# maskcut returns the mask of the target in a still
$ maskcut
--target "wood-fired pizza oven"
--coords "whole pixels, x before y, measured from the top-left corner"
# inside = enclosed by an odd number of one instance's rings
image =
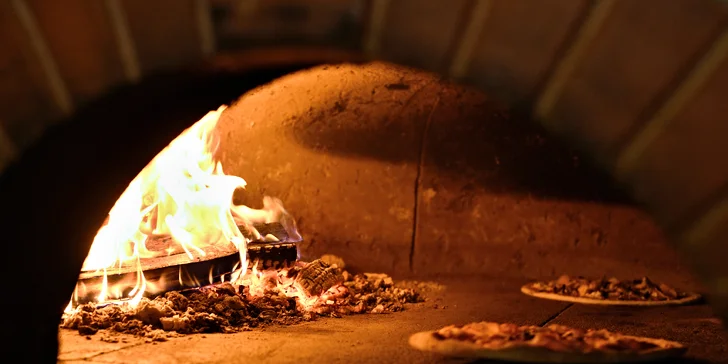
[[[365,315],[226,335],[192,335],[150,345],[132,336],[109,343],[62,330],[60,361],[139,362],[301,362],[430,362],[438,358],[408,348],[405,335],[450,324],[486,320],[533,324],[560,323],[580,327],[602,327],[639,335],[664,337],[690,344],[690,357],[715,362],[726,356],[725,299],[720,240],[726,170],[713,156],[726,148],[706,131],[721,121],[718,80],[725,79],[726,7],[713,1],[676,2],[648,15],[645,6],[616,1],[578,2],[550,6],[493,0],[456,2],[455,7],[376,1],[329,7],[283,1],[245,6],[229,1],[196,1],[159,5],[156,14],[169,12],[171,18],[159,25],[168,36],[194,27],[201,54],[155,33],[152,12],[135,1],[73,2],[77,8],[58,21],[48,18],[50,6],[27,0],[7,4],[9,45],[24,39],[32,46],[19,46],[13,59],[38,58],[38,64],[9,84],[0,138],[7,167],[2,175],[3,267],[7,294],[3,296],[4,345],[25,342],[35,346],[29,358],[56,358],[57,323],[96,231],[131,179],[178,134],[209,111],[228,104],[215,129],[221,138],[216,154],[228,175],[244,177],[248,188],[235,194],[234,201],[259,209],[265,195],[279,198],[292,217],[303,240],[298,243],[299,259],[309,261],[330,253],[343,259],[349,271],[385,273],[395,278],[442,283],[446,290],[429,290],[429,301],[393,315]],[[594,307],[539,300],[520,294],[519,287],[529,280],[555,278],[562,274],[631,279],[646,276],[682,289],[704,293],[708,301],[685,307],[639,309]],[[112,62],[102,45],[105,35],[81,37],[87,27],[108,28],[120,58]],[[632,57],[614,57],[615,74],[601,59],[620,43]],[[40,95],[36,112],[10,90],[19,84],[17,94]],[[32,120],[60,120],[43,133],[31,131]],[[662,40],[678,21],[692,34],[674,34],[674,43]],[[645,50],[629,42],[627,28],[652,45]],[[103,14],[101,24],[85,24],[78,13]],[[71,25],[65,38],[52,32],[60,21]],[[648,31],[634,19],[645,16],[658,31]],[[530,18],[519,31],[508,25],[520,17]],[[701,155],[717,166],[704,168],[694,161]],[[47,91],[38,92],[39,79],[47,78]],[[71,43],[85,49],[73,57]],[[683,60],[651,63],[657,57]]]

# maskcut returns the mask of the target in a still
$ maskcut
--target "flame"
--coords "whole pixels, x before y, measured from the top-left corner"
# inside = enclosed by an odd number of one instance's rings
[[[280,222],[292,235],[294,239],[301,239],[295,231],[295,223],[282,207],[282,203],[275,198],[265,197],[263,209],[259,210],[232,203],[233,191],[246,186],[244,178],[224,174],[221,163],[215,158],[220,139],[215,132],[217,123],[226,106],[221,107],[205,115],[202,119],[183,132],[164,149],[134,178],[109,212],[107,222],[98,230],[83,266],[83,272],[103,272],[105,278],[101,287],[83,287],[79,282],[71,302],[75,300],[79,289],[94,289],[98,291],[97,302],[105,302],[115,298],[127,298],[130,305],[136,305],[146,291],[162,291],[163,282],[147,282],[142,269],[143,259],[172,253],[172,247],[165,252],[150,251],[146,245],[150,236],[171,236],[174,244],[190,258],[205,256],[206,249],[213,245],[240,251],[241,267],[247,267],[246,256],[246,247],[249,240],[241,232],[237,225],[243,225],[252,233],[252,239],[262,239],[252,223]],[[123,266],[136,266],[136,281],[131,292],[125,293],[118,287],[109,286],[106,273]],[[122,286],[128,288],[131,282],[123,282]],[[210,283],[214,280],[210,273]]]
[[[295,298],[297,303],[302,311],[311,311],[317,304],[327,301],[329,294],[338,289],[337,285],[318,296],[310,296],[296,288],[295,281],[295,276],[289,276],[289,268],[285,268],[277,270],[259,270],[257,260],[251,268],[243,272],[239,270],[234,273],[232,282],[237,285],[247,287],[248,295],[253,298],[262,297],[267,293],[272,291],[290,298]],[[297,263],[305,265],[306,263]]]

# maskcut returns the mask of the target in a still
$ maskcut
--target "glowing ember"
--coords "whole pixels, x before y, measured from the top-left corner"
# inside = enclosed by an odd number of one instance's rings
[[[101,287],[76,287],[84,289],[94,289],[98,291],[97,302],[104,302],[114,298],[129,298],[128,304],[137,306],[145,292],[159,293],[164,291],[164,282],[147,282],[143,272],[143,260],[170,254],[174,251],[184,252],[190,260],[196,257],[203,257],[211,249],[237,249],[240,253],[241,267],[247,267],[246,256],[246,246],[250,241],[263,239],[252,224],[279,222],[285,227],[292,241],[301,241],[300,235],[296,231],[295,222],[287,213],[279,200],[269,197],[264,198],[264,209],[258,210],[232,203],[233,192],[239,188],[244,188],[246,183],[241,177],[226,175],[220,162],[214,158],[220,141],[215,132],[218,120],[226,107],[222,107],[209,113],[182,133],[154,158],[131,182],[110,211],[107,221],[98,231],[83,266],[84,272],[103,271],[104,281]],[[125,282],[109,285],[106,276],[108,270],[131,266],[136,267],[135,282]],[[147,249],[146,243],[149,236],[170,236],[176,246],[161,252]],[[130,293],[124,294],[121,287],[129,287],[130,283],[135,287]],[[245,227],[250,234],[246,237],[241,233],[239,226]]]
[[[370,273],[353,275],[333,265],[323,264],[319,260],[309,263],[299,262],[290,269],[260,271],[253,267],[240,281],[243,285],[225,283],[181,291],[172,291],[153,299],[143,298],[137,308],[126,305],[102,305],[86,304],[65,315],[61,324],[62,328],[76,330],[82,335],[93,335],[100,330],[104,330],[100,340],[106,340],[115,333],[132,334],[145,337],[150,341],[163,341],[181,334],[246,331],[253,328],[274,324],[288,325],[323,317],[340,317],[345,315],[369,313],[376,314],[396,312],[405,309],[406,304],[424,301],[423,292],[443,289],[438,285],[422,282],[396,282],[387,275]],[[295,282],[305,277],[314,279],[324,276],[329,272],[342,279],[318,296],[307,296],[304,291],[297,290]],[[306,267],[325,267],[323,273],[317,268],[306,273]]]

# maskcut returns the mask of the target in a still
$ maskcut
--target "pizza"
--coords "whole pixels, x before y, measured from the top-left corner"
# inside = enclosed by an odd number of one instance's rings
[[[438,330],[416,333],[409,338],[410,345],[417,349],[454,357],[476,359],[488,359],[517,362],[562,363],[608,363],[641,362],[674,358],[683,355],[688,348],[679,343],[665,340],[625,335],[604,330],[587,329],[583,330],[560,325],[538,326],[520,326],[510,323],[478,322],[459,326],[451,325]]]
[[[520,290],[525,294],[536,297],[555,300],[588,304],[646,306],[671,305],[685,304],[697,301],[702,297],[698,294],[679,291],[663,283],[656,283],[645,277],[640,279],[621,281],[615,278],[590,279],[582,277],[571,277],[567,275],[563,275],[556,280],[544,282],[535,282],[524,285]]]

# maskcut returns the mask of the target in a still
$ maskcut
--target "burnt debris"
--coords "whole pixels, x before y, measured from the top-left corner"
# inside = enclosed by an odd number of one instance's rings
[[[293,280],[296,289],[302,289],[315,297],[304,304],[298,297],[287,296],[279,285],[264,282],[253,291],[250,286],[222,283],[199,288],[168,292],[153,299],[144,298],[136,308],[117,304],[98,305],[89,303],[80,306],[72,312],[64,315],[60,328],[75,330],[82,335],[93,335],[100,330],[110,333],[124,333],[145,337],[149,341],[162,341],[174,336],[195,333],[226,333],[250,330],[269,325],[289,325],[322,317],[335,317],[363,313],[389,313],[403,310],[408,303],[424,302],[424,298],[414,285],[396,282],[386,274],[353,274],[320,260],[316,260],[287,270],[276,271],[280,275]]]

